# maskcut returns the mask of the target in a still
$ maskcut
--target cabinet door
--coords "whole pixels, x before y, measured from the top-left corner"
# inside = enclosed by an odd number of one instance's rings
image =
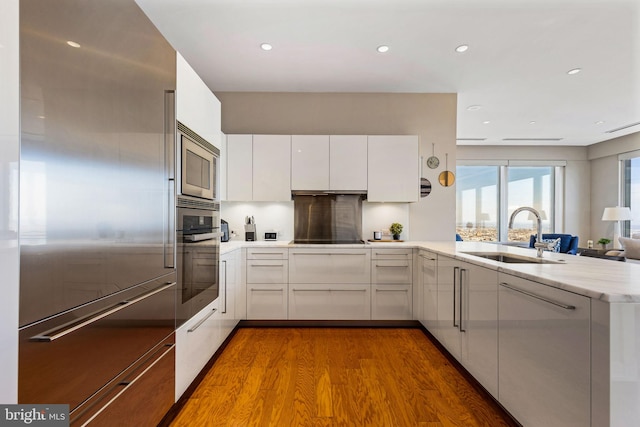
[[[523,425],[534,427],[541,426],[590,426],[590,298],[501,273],[499,277],[499,401]]]
[[[226,149],[227,157],[227,201],[251,201],[253,197],[253,174],[252,170],[253,160],[253,150],[252,135],[227,135],[227,144]]]
[[[497,271],[461,262],[460,267],[459,280],[461,284],[461,314],[460,318],[461,346],[461,357],[460,361],[465,367],[494,397],[498,398],[498,275]]]
[[[372,261],[371,276],[371,284],[411,284],[413,279],[412,266],[412,261],[408,260],[395,260],[377,259]]]
[[[183,57],[177,52],[176,57],[176,115],[177,119],[220,150],[221,144],[221,103]]]
[[[237,279],[237,271],[238,266],[236,254],[238,251],[233,252],[222,255],[220,261],[220,317],[221,339],[223,342],[240,320],[235,311],[238,284]]]
[[[288,295],[286,284],[274,284],[270,285],[252,284],[247,288],[247,318],[253,320],[268,319],[287,320]]]
[[[253,135],[253,201],[291,201],[291,135]]]
[[[291,141],[291,190],[329,190],[329,135],[293,135]]]
[[[367,191],[367,135],[331,135],[330,138],[329,186],[330,190]]]
[[[176,334],[176,401],[184,392],[216,351],[222,342],[220,334],[219,305],[220,298],[218,298],[177,329]]]
[[[438,296],[437,255],[426,251],[420,251],[419,257],[420,263],[420,270],[419,275],[423,301],[422,308],[422,312],[419,320],[435,337],[439,339],[437,326],[438,316]]]
[[[415,202],[419,200],[420,185],[419,174],[419,165],[418,136],[368,136],[368,201],[385,202]]]
[[[289,319],[326,320],[370,320],[371,316],[370,285],[344,284],[291,284],[289,295]]]
[[[372,308],[371,315],[373,320],[412,320],[412,287],[410,284],[390,285],[378,284],[372,286],[371,304]]]
[[[247,284],[271,284],[288,283],[288,260],[255,259],[247,259],[247,267],[246,280]]]
[[[351,283],[370,284],[371,253],[369,249],[295,249],[289,249],[289,282],[298,284],[307,283],[342,284]]]
[[[437,318],[436,335],[438,339],[456,359],[460,360],[461,348],[461,344],[459,328],[459,303],[460,299],[458,279],[460,268],[458,262],[451,258],[439,256],[437,273],[438,277],[437,292]]]

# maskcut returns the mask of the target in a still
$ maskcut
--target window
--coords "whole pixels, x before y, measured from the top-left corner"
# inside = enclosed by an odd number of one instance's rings
[[[631,221],[623,221],[624,229],[620,231],[622,235],[628,237],[640,233],[640,219],[634,213],[640,211],[640,153],[635,153],[637,157],[622,159],[623,171],[623,204],[631,209],[632,213],[632,217]]]
[[[562,184],[557,177],[563,175],[563,162],[548,162],[552,164],[537,165],[540,162],[501,162],[504,164],[490,165],[463,164],[457,166],[457,206],[456,231],[464,240],[475,241],[507,241],[528,242],[531,235],[537,233],[537,220],[532,213],[522,212],[515,217],[512,229],[508,229],[508,222],[511,214],[519,207],[527,206],[536,209],[542,217],[542,233],[551,233],[556,231],[555,219],[557,214],[556,201],[562,194]]]

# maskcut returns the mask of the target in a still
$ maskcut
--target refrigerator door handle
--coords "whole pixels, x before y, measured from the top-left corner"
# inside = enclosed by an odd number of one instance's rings
[[[111,306],[62,325],[44,332],[41,334],[30,337],[31,341],[51,342],[68,334],[82,328],[119,311],[154,295],[176,285],[176,282],[170,282],[152,290],[142,294],[130,300],[121,301]]]
[[[167,208],[164,235],[164,264],[165,268],[175,268],[176,240],[175,236],[176,228],[175,224],[176,216],[175,198],[176,198],[175,178],[176,164],[175,166],[176,143],[175,91],[171,90],[165,90],[164,97],[164,137],[165,159],[166,197],[167,197],[166,206]]]

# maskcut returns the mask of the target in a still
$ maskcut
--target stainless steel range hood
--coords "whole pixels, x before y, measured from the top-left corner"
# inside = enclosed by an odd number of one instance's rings
[[[360,193],[350,193],[342,192],[338,193],[328,192],[298,192],[293,193],[294,205],[294,243],[325,244],[344,244],[363,243],[362,236],[362,201],[367,195]]]

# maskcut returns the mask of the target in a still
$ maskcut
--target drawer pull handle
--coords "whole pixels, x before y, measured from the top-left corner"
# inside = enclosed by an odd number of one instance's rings
[[[548,303],[562,308],[568,310],[575,310],[576,306],[564,304],[538,295],[533,293],[522,290],[514,287],[504,282],[499,284],[500,285],[511,290],[524,294],[531,297]]]
[[[186,331],[189,333],[196,331],[199,327],[217,311],[218,310],[214,308],[213,310],[208,313],[194,325],[189,329]]]
[[[264,289],[252,288],[249,290],[253,291],[257,291],[272,292],[283,292],[284,289],[280,288],[281,289]]]
[[[376,264],[375,267],[390,268],[408,268],[409,266],[408,264],[402,265],[382,265]]]
[[[399,292],[397,291],[408,293],[408,289],[375,289],[376,292]]]
[[[160,286],[157,288],[142,294],[130,300],[123,300],[107,308],[87,315],[81,318],[46,331],[39,335],[34,336],[29,339],[33,341],[51,342],[68,334],[117,312],[154,295],[176,285],[176,282],[171,282]]]
[[[251,264],[250,267],[282,267],[285,265],[283,264]]]

